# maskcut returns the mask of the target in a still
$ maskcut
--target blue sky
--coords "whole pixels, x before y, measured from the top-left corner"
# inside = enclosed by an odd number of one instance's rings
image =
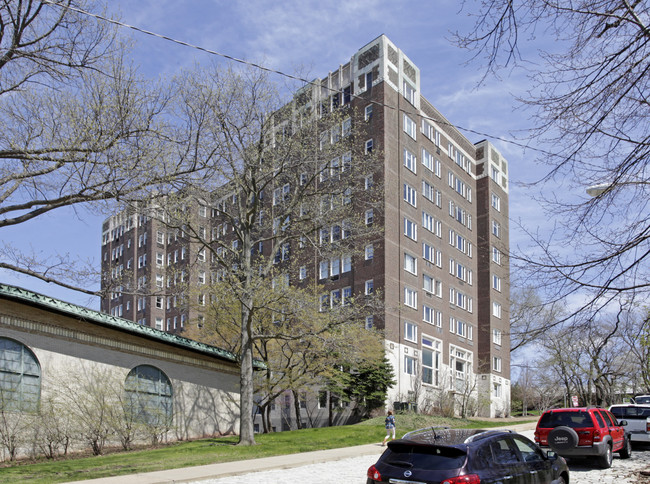
[[[232,1],[218,0],[173,1],[169,0],[113,0],[107,3],[107,11],[126,23],[236,57],[253,61],[292,74],[299,72],[310,78],[321,77],[348,61],[354,52],[381,34],[385,34],[420,68],[422,76],[421,92],[454,124],[500,138],[515,139],[529,124],[527,113],[519,109],[513,95],[524,94],[529,85],[523,71],[505,71],[499,79],[490,78],[477,89],[477,84],[484,74],[480,62],[467,63],[472,54],[453,45],[449,40],[453,30],[467,31],[474,23],[466,12],[460,12],[458,0],[411,1],[361,0],[318,2],[310,0],[285,0],[281,2],[265,0]],[[2,233],[5,238],[41,254],[65,253],[92,261],[99,267],[102,215],[65,210]],[[207,62],[215,56],[123,28],[133,41],[132,60],[144,76],[173,76],[181,68]],[[517,182],[529,182],[542,173],[533,162],[535,153],[496,139],[491,139],[509,161],[511,185],[510,202],[511,220],[524,219],[531,229],[547,223],[528,190],[518,186]],[[98,300],[45,283],[0,272],[2,282],[24,287],[72,302],[97,308]],[[511,224],[511,245],[525,244],[515,225]],[[471,142],[480,141],[485,136],[464,132]],[[218,62],[230,62],[217,57]],[[279,75],[278,82],[285,82]]]

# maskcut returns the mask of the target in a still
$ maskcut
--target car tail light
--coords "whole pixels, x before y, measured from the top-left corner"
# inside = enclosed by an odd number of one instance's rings
[[[650,432],[650,417],[646,419],[646,432]]]
[[[460,476],[446,479],[440,483],[442,484],[480,484],[481,481],[479,476],[475,474]]]
[[[367,477],[376,481],[381,481],[381,475],[374,465],[373,465],[368,469],[367,473]]]

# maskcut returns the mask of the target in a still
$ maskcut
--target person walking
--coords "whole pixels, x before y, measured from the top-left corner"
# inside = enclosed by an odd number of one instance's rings
[[[385,419],[386,436],[382,442],[382,446],[385,446],[388,439],[392,436],[392,440],[395,440],[395,436],[396,426],[395,418],[392,411],[388,411],[387,416]]]

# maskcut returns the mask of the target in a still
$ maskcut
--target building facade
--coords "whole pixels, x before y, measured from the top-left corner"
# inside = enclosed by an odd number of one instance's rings
[[[382,228],[382,236],[365,247],[364,255],[336,263],[336,278],[331,277],[333,268],[314,254],[314,263],[301,268],[300,280],[310,276],[323,285],[325,294],[339,294],[342,289],[356,295],[381,290],[385,304],[381,314],[367,314],[366,324],[384,330],[386,352],[397,375],[397,385],[389,391],[388,407],[415,407],[424,412],[434,412],[451,406],[458,413],[475,413],[488,416],[508,415],[510,400],[508,217],[508,162],[489,141],[470,142],[420,93],[421,73],[415,64],[383,34],[355,53],[347,63],[311,85],[313,104],[329,111],[348,105],[362,116],[363,127],[353,125],[348,129],[364,129],[363,150],[377,152],[380,166],[374,176],[383,189],[383,209],[357,214]],[[111,279],[132,270],[132,286],[161,291],[175,287],[162,275],[165,267],[202,257],[199,252],[158,220],[135,213],[120,213],[104,221],[102,257],[104,274]],[[174,302],[182,295],[128,296],[117,290],[102,300],[102,311],[171,332],[179,332],[202,316]],[[221,225],[209,219],[214,212],[208,204],[195,204],[196,216],[205,219],[204,229],[220,233]],[[203,282],[209,272],[188,267],[186,274],[182,269],[173,277]],[[335,142],[342,134],[332,132],[327,142]]]
[[[48,447],[44,443],[62,443],[34,430],[49,426],[68,430],[70,452],[85,449],[89,442],[80,437],[89,433],[88,428],[102,421],[102,429],[107,428],[105,446],[119,447],[130,428],[131,444],[149,442],[154,434],[160,442],[234,434],[239,432],[239,366],[235,356],[221,349],[19,288],[0,284],[0,411],[11,424],[2,431],[19,443],[18,456],[27,455]],[[3,445],[0,461],[9,458]],[[111,404],[109,420],[106,404]],[[65,436],[62,429],[57,438]]]

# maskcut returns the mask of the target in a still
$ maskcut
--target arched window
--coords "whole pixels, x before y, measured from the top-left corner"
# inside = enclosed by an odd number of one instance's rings
[[[32,351],[20,342],[0,336],[0,409],[12,411],[35,412],[39,409],[41,381],[41,371],[39,363]]]
[[[140,365],[130,371],[125,381],[126,399],[129,409],[138,421],[151,425],[169,425],[172,420],[172,388],[170,380],[160,369],[149,365]]]

